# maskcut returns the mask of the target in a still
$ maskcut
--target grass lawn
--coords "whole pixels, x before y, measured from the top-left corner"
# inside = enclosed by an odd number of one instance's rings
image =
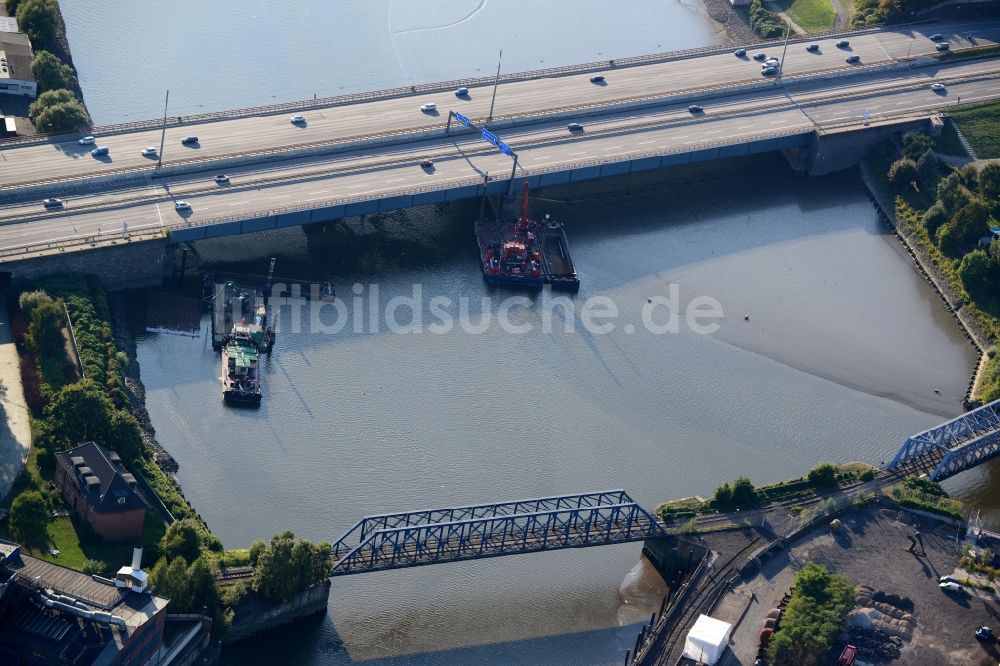
[[[934,147],[935,151],[943,154],[962,157],[966,157],[966,153],[964,148],[959,140],[956,130],[952,122],[946,122],[940,136],[935,140]]]
[[[74,517],[62,516],[52,520],[48,527],[50,543],[46,549],[26,549],[30,555],[60,565],[79,570],[83,569],[88,560],[96,560],[105,563],[104,575],[111,574],[121,566],[130,564],[132,555],[132,544],[100,544],[86,545],[81,543],[77,531],[78,520]],[[142,541],[144,546],[158,543],[165,532],[165,527],[153,511],[146,510]],[[47,549],[59,550],[59,556],[52,556]]]
[[[811,33],[828,31],[832,29],[836,15],[832,3],[828,0],[776,0],[776,4],[789,14],[793,21],[805,30]]]
[[[968,140],[979,158],[993,159],[1000,158],[1000,103],[994,103],[952,112],[951,116]]]

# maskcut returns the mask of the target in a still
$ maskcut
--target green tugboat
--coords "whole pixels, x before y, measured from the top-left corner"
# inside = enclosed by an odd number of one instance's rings
[[[224,338],[222,350],[222,366],[223,398],[226,403],[259,406],[262,398],[258,364],[260,350],[265,344],[263,331],[259,325],[241,323],[234,326],[231,334]]]

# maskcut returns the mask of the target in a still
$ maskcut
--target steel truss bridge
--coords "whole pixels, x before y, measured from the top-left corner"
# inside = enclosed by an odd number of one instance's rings
[[[936,427],[909,437],[887,467],[890,471],[901,470],[911,467],[934,468],[928,477],[934,481],[940,481],[971,468],[1000,455],[1000,399],[960,416]]]
[[[609,491],[371,516],[362,519],[334,544],[331,576],[335,576],[550,550],[586,547],[640,541],[654,537],[667,536],[663,526],[623,490]]]

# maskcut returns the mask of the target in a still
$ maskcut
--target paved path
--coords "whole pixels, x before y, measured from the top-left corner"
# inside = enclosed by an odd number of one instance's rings
[[[28,409],[25,402],[19,367],[19,357],[11,336],[10,322],[6,306],[6,293],[0,291],[0,415],[2,419],[0,423],[0,498],[9,492],[14,480],[22,470],[30,448],[31,438]]]

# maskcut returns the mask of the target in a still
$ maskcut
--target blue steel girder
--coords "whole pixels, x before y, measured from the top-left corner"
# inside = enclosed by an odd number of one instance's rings
[[[628,503],[633,501],[623,489],[588,493],[465,506],[422,510],[364,517],[358,522],[334,544],[333,553],[335,560],[367,539],[373,532],[392,528],[460,521],[502,515],[520,515],[542,511]]]
[[[949,451],[941,462],[930,476],[932,481],[941,481],[954,475],[971,468],[1000,455],[1000,429],[977,438],[953,450]]]
[[[649,513],[632,501],[619,504],[551,510],[512,515],[500,515],[440,523],[388,528],[376,531],[342,557],[336,557],[330,576],[417,566],[546,550],[583,547],[642,540],[663,534],[663,529]]]
[[[889,464],[888,469],[893,469],[934,451],[938,451],[946,458],[959,451],[964,449],[967,444],[1000,429],[1000,399],[959,416],[945,423],[908,438]]]

